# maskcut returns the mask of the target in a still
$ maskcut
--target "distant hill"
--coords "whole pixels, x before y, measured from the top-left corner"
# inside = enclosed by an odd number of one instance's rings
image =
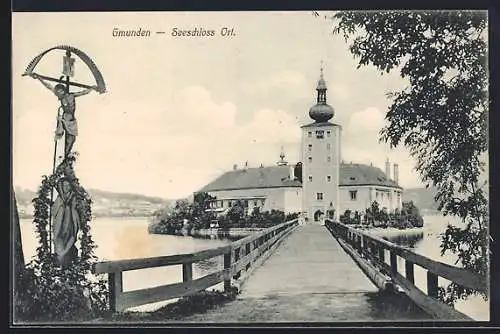
[[[145,216],[149,216],[155,211],[160,208],[171,204],[175,200],[166,199],[162,198],[129,193],[119,193],[95,189],[87,189],[93,201],[92,211],[95,216],[100,217]],[[15,192],[20,217],[27,218],[31,217],[33,210],[32,199],[37,196],[34,191],[27,189],[16,187]]]
[[[434,199],[436,193],[436,189],[430,188],[409,188],[404,190],[403,197],[403,201],[407,202],[412,201],[419,208],[422,213],[438,212],[438,205]]]

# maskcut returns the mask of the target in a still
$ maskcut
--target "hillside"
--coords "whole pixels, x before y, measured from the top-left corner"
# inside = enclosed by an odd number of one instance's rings
[[[403,197],[403,201],[407,202],[408,201],[412,201],[420,209],[421,213],[425,214],[437,212],[438,204],[435,202],[434,197],[436,193],[436,190],[431,188],[409,188],[404,190]]]
[[[89,189],[88,191],[93,201],[92,211],[94,216],[99,217],[112,217],[135,216],[149,216],[156,210],[165,205],[169,205],[173,200],[165,199],[158,197],[154,197],[137,194],[125,193],[118,193],[94,189]],[[16,187],[15,190],[19,213],[22,218],[30,218],[33,211],[32,199],[37,195],[34,191],[27,189],[23,189]]]

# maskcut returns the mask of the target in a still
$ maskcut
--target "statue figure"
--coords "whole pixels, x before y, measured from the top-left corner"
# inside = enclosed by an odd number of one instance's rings
[[[53,227],[53,240],[54,248],[59,264],[63,267],[67,267],[78,257],[78,252],[75,245],[80,225],[80,217],[76,207],[77,203],[77,198],[71,182],[75,177],[71,162],[66,166],[64,166],[64,175],[57,183],[56,188],[58,195],[52,207]]]
[[[56,133],[55,134],[55,139],[58,140],[65,134],[65,142],[64,157],[67,158],[71,151],[78,134],[78,130],[77,121],[75,116],[76,106],[75,97],[83,96],[89,93],[93,90],[98,90],[97,86],[77,92],[69,92],[66,86],[62,84],[56,84],[54,87],[35,73],[30,74],[34,79],[38,79],[42,84],[56,95],[62,105],[58,108],[63,111],[62,115],[58,113]]]

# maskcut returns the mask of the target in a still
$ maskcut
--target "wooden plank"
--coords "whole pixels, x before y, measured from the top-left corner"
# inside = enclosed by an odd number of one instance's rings
[[[444,321],[448,320],[453,321],[474,321],[473,319],[449,306],[448,305],[428,296],[401,275],[397,274],[392,277],[395,283],[403,288],[406,295],[417,305],[434,318],[438,320]]]
[[[471,321],[472,319],[464,314],[441,302],[428,296],[406,279],[400,273],[391,273],[391,267],[387,264],[378,260],[374,260],[377,266],[389,274],[394,284],[396,284],[403,288],[405,294],[417,305],[434,318],[442,320],[466,320]],[[367,261],[359,257],[353,248],[352,251],[348,252],[355,261]],[[346,246],[347,249],[350,246]]]
[[[284,223],[259,232],[225,246],[193,253],[137,259],[131,259],[115,261],[105,261],[94,264],[93,272],[97,274],[141,269],[175,265],[192,262],[196,262],[225,254],[228,250],[236,248],[242,245],[257,239],[270,231],[273,231],[280,227],[292,225],[296,224],[296,220]]]
[[[117,311],[122,311],[128,308],[145,304],[169,300],[170,299],[184,297],[206,289],[221,282],[231,276],[231,269],[227,270],[222,270],[217,272],[189,282],[183,283],[178,283],[150,288],[138,290],[123,292],[117,302]]]
[[[346,228],[352,229],[352,233],[359,235],[363,234],[367,238],[378,245],[382,245],[393,253],[435,274],[436,275],[447,279],[467,288],[473,289],[482,292],[487,292],[487,283],[486,278],[462,268],[453,266],[437,261],[432,260],[426,257],[411,251],[403,247],[394,244],[375,236],[371,236],[355,230],[350,227]],[[336,225],[341,223],[332,223]]]

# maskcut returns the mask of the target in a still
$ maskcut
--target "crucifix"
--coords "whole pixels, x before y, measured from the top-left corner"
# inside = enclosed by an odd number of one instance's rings
[[[66,267],[75,259],[78,253],[75,245],[79,228],[80,219],[77,208],[77,199],[73,183],[76,178],[74,172],[72,162],[69,158],[78,133],[78,128],[75,114],[76,108],[76,97],[88,94],[94,90],[100,93],[104,93],[106,88],[101,74],[93,62],[85,53],[71,46],[56,46],[41,53],[29,64],[23,76],[29,76],[38,80],[58,98],[60,104],[57,115],[57,122],[54,139],[53,174],[55,170],[58,142],[64,135],[64,157],[61,166],[63,175],[56,182],[55,187],[58,194],[57,198],[53,203],[53,188],[50,195],[51,206],[49,208],[49,241],[50,253],[53,245],[60,266]],[[34,69],[45,54],[56,49],[64,51],[62,75],[59,79],[35,73]],[[97,84],[93,86],[71,81],[75,73],[75,59],[72,54],[76,55],[85,63],[92,73]],[[73,86],[84,88],[84,90],[73,92],[69,89]],[[55,86],[48,82],[56,82]],[[52,227],[52,219],[54,219],[54,223]]]

